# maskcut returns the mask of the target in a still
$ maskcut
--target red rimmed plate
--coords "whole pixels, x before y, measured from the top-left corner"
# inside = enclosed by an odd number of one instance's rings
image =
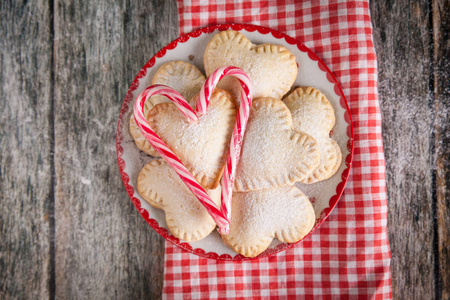
[[[255,44],[269,43],[282,45],[289,49],[296,57],[299,67],[298,75],[294,86],[313,86],[325,94],[335,110],[336,122],[333,132],[333,137],[338,143],[342,152],[343,161],[338,171],[332,178],[312,185],[296,184],[310,199],[313,204],[316,215],[316,224],[310,234],[324,221],[331,212],[342,194],[349,174],[353,153],[353,129],[348,105],[342,90],[333,74],[318,56],[297,40],[284,34],[269,28],[254,25],[234,24],[226,24],[202,28],[180,37],[162,49],[148,61],[138,74],[131,85],[124,100],[119,116],[116,139],[117,157],[123,182],[132,201],[144,219],[164,238],[185,250],[204,257],[222,260],[245,260],[261,258],[277,253],[293,245],[274,240],[268,249],[255,258],[247,258],[236,253],[223,244],[219,234],[215,231],[203,240],[196,242],[188,243],[180,240],[171,235],[167,228],[164,212],[149,205],[137,192],[136,185],[138,174],[144,165],[153,158],[138,150],[129,132],[129,119],[132,113],[133,103],[139,93],[151,84],[151,80],[157,69],[165,62],[175,60],[183,60],[193,64],[203,71],[203,54],[208,41],[219,31],[231,29],[241,32]]]

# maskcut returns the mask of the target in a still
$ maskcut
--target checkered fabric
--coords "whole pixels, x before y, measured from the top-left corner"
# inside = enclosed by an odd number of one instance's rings
[[[290,298],[363,298],[391,299],[390,253],[386,230],[387,216],[387,200],[385,186],[385,163],[382,143],[381,120],[377,90],[377,64],[372,38],[372,31],[368,1],[317,1],[297,3],[293,1],[224,1],[178,0],[180,33],[184,34],[200,27],[222,23],[250,23],[273,28],[300,40],[323,60],[335,75],[340,83],[349,103],[353,120],[355,145],[352,169],[343,195],[327,220],[317,229],[300,243],[276,255],[254,261],[238,262],[216,261],[191,254],[167,242],[166,247],[163,297],[170,299],[177,299]]]

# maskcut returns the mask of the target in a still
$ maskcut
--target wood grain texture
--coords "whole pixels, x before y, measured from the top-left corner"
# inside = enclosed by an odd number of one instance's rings
[[[162,288],[164,243],[162,238],[144,221],[132,204],[123,186],[117,166],[115,143],[117,120],[122,102],[130,84],[140,69],[158,50],[178,36],[176,1],[75,1],[55,1],[55,158],[56,180],[55,210],[56,230],[56,299],[155,299],[160,297]]]
[[[50,205],[52,201],[52,132],[51,113],[52,109],[51,96],[52,85],[51,76],[51,63],[52,45],[48,1],[17,1],[9,2],[1,1],[0,6],[0,101],[1,105],[0,116],[0,299],[47,299],[50,294],[50,227],[49,223]]]
[[[33,1],[0,1],[0,214],[0,299],[159,299],[162,291],[164,242],[143,220],[130,201],[121,181],[116,161],[115,134],[119,110],[130,83],[141,68],[152,55],[178,35],[176,0],[130,1],[37,0]],[[450,5],[448,0],[410,1],[370,1],[379,71],[379,93],[382,111],[389,205],[389,236],[392,254],[392,278],[394,299],[450,299],[450,131]]]
[[[434,146],[435,142],[433,133],[435,112],[430,90],[430,84],[434,75],[432,71],[433,62],[429,55],[432,44],[430,33],[430,10],[427,1],[371,1],[371,11],[378,62],[379,74],[379,92],[383,123],[383,138],[387,168],[387,186],[389,210],[388,229],[392,258],[392,283],[394,299],[435,299],[435,289],[434,220],[433,203],[434,186],[432,165],[434,157]]]
[[[432,2],[433,14],[434,70],[435,73],[434,82],[434,93],[436,117],[435,118],[435,129],[436,175],[436,199],[437,241],[438,267],[437,273],[438,279],[437,298],[446,299],[450,299],[450,275],[448,270],[450,266],[450,120],[450,10],[450,1],[436,0]]]

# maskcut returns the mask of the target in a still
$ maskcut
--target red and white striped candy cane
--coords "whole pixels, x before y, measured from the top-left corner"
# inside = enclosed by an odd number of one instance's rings
[[[212,200],[204,189],[173,152],[159,137],[150,127],[144,115],[144,102],[152,96],[157,94],[165,96],[176,104],[180,111],[185,115],[189,122],[194,122],[198,120],[198,117],[187,102],[178,92],[167,86],[161,85],[154,85],[145,89],[137,98],[134,105],[134,116],[137,124],[144,136],[154,148],[168,163],[172,167],[189,189],[207,210],[210,215],[211,215],[221,231],[225,232],[229,232],[229,220],[226,216]]]
[[[186,117],[190,123],[198,120],[198,116],[192,109],[185,99],[177,92],[168,86],[160,85],[153,85],[145,89],[136,99],[134,107],[134,116],[137,124],[144,136],[155,149],[169,164],[175,171],[190,190],[207,210],[218,226],[220,234],[228,234],[230,229],[230,210],[231,196],[235,170],[238,160],[243,137],[249,114],[251,103],[250,78],[240,69],[233,67],[223,67],[215,71],[204,84],[208,84],[207,93],[203,87],[198,101],[204,103],[202,114],[204,114],[209,104],[210,97],[218,81],[224,76],[229,75],[233,75],[239,79],[243,88],[241,94],[241,103],[231,141],[222,182],[222,190],[221,209],[216,205],[209,196],[204,189],[197,181],[178,158],[165,144],[151,128],[148,123],[144,115],[144,105],[146,100],[152,96],[158,94],[165,96],[174,103]]]
[[[241,147],[247,123],[249,116],[250,108],[252,104],[252,99],[251,82],[249,78],[243,70],[236,67],[228,66],[219,68],[210,75],[202,87],[199,96],[196,109],[198,114],[205,114],[212,94],[217,84],[224,76],[231,75],[237,78],[241,85],[241,102],[232,136],[221,185],[222,189],[221,204],[221,210],[229,220],[231,213],[231,208],[232,190],[234,182],[234,178],[235,172],[240,156]]]

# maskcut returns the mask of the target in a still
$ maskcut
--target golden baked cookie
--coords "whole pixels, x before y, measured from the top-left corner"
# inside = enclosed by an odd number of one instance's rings
[[[203,187],[209,189],[213,189],[217,187],[223,173],[227,153],[229,148],[231,136],[236,119],[237,109],[233,99],[229,93],[220,89],[215,89],[212,94],[209,106],[205,115],[200,116],[199,121],[190,124],[174,103],[162,103],[154,106],[147,116],[149,124],[154,131],[175,154],[185,166]]]
[[[171,87],[177,91],[189,102],[192,107],[195,107],[196,103],[192,103],[192,99],[200,90],[206,79],[204,75],[192,64],[182,61],[171,61],[165,63],[159,67],[152,80],[152,85],[157,84],[162,84]],[[130,116],[130,132],[138,148],[142,151],[154,157],[161,157],[159,155],[141,133],[136,123],[133,115]],[[148,112],[157,104],[171,101],[164,96],[160,95],[154,95],[145,102],[144,113],[147,117]]]
[[[197,241],[209,235],[215,229],[216,224],[207,211],[193,194],[189,190],[172,168],[163,159],[155,159],[143,167],[139,174],[137,182],[137,188],[140,195],[151,205],[165,211],[167,225],[169,230],[175,237],[190,242]],[[207,191],[211,198],[218,206],[220,205],[221,191],[220,187]]]
[[[341,163],[342,157],[341,151],[339,145],[328,135],[335,124],[335,117],[333,108],[324,94],[312,87],[301,87],[296,89],[283,100],[292,113],[293,125],[295,130],[309,134],[317,141],[321,154],[320,159],[320,163],[308,177],[300,181],[304,183],[312,183],[328,179],[336,173]]]
[[[239,32],[230,30],[217,33],[209,42],[204,53],[204,64],[207,77],[218,68],[225,66],[233,66],[238,67],[244,70],[252,81],[253,91],[253,98],[266,97],[271,97],[279,99],[289,91],[293,84],[297,76],[298,69],[295,57],[288,49],[280,45],[268,44],[256,45]],[[219,83],[218,87],[222,88],[228,91],[237,99],[239,98],[240,88],[239,82],[234,77],[225,77]]]
[[[290,111],[282,101],[272,98],[260,98],[253,101],[246,131],[243,142],[241,156],[236,171],[234,186],[235,191],[245,191],[262,189],[294,184],[295,182],[304,180],[318,166],[320,155],[316,141],[310,136],[304,133],[299,133],[294,130]]]
[[[230,234],[221,236],[224,243],[236,252],[248,257],[254,257],[261,253],[268,248],[274,238],[277,238],[281,242],[294,243],[300,240],[311,231],[315,223],[315,212],[308,198],[297,188],[293,186],[287,186],[283,187],[254,191],[234,193],[232,201]]]

